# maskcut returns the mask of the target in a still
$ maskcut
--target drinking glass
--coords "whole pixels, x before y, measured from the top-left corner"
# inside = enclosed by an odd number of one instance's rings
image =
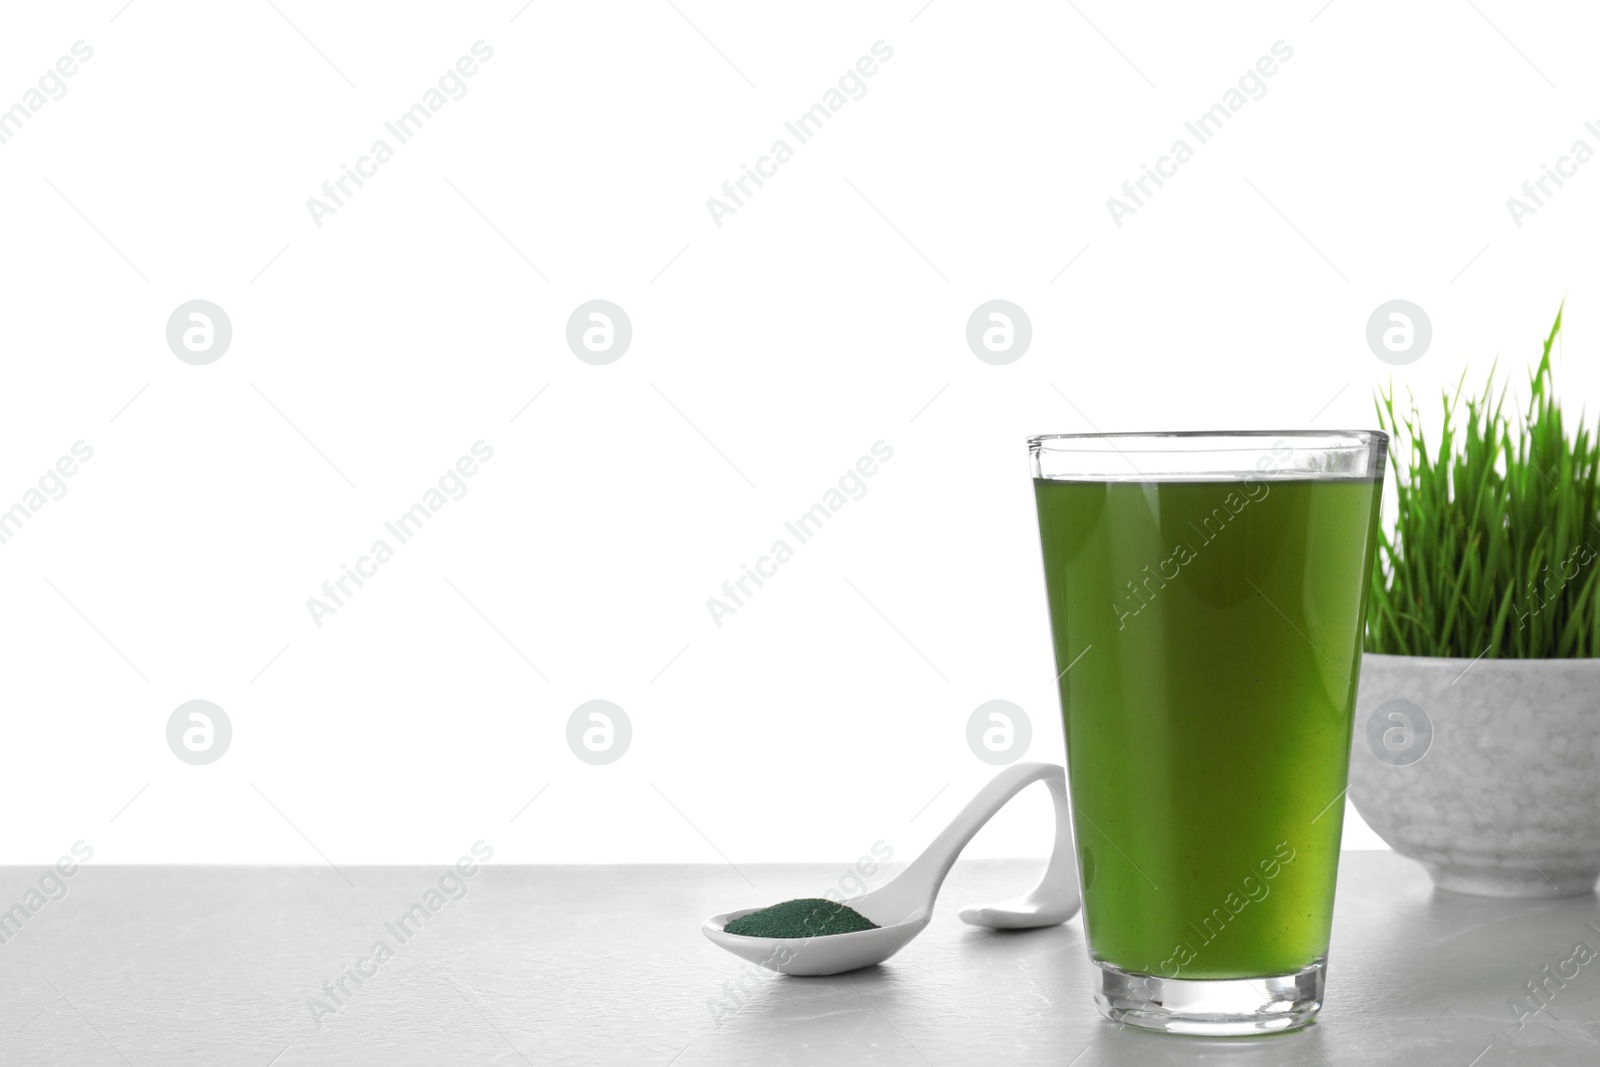
[[[1029,440],[1066,749],[1088,949],[1099,974],[1096,1000],[1104,1015],[1132,1026],[1190,1034],[1243,1034],[1292,1028],[1312,1021],[1322,1001],[1364,628],[1388,439],[1377,431],[1255,432],[1044,435]]]

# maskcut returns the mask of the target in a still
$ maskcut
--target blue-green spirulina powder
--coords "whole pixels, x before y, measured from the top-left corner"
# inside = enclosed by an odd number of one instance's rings
[[[730,921],[724,927],[725,932],[742,936],[774,938],[807,938],[877,929],[877,925],[847,905],[822,898],[801,898],[776,904]]]

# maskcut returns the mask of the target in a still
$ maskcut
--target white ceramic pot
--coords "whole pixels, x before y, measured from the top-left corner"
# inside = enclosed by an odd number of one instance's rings
[[[1363,657],[1357,705],[1349,794],[1361,815],[1397,852],[1424,863],[1439,889],[1504,898],[1566,896],[1592,892],[1600,872],[1600,659],[1527,660],[1434,658],[1369,654]]]

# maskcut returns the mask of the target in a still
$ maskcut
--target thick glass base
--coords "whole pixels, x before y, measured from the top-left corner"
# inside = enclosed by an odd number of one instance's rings
[[[1102,961],[1094,961],[1102,974],[1095,998],[1101,1012],[1111,1020],[1144,1029],[1189,1035],[1234,1036],[1283,1031],[1306,1025],[1314,1019],[1322,1004],[1326,963],[1326,956],[1298,972],[1254,978],[1200,980],[1172,979],[1124,971]]]

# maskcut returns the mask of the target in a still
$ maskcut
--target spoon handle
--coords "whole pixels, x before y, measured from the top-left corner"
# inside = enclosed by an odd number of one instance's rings
[[[1056,925],[1070,920],[1080,909],[1081,902],[1071,820],[1064,771],[1059,765],[1032,765],[1046,768],[1036,776],[1044,780],[1050,792],[1055,811],[1055,839],[1048,865],[1038,885],[1026,896],[998,903],[969,905],[959,912],[959,917],[969,924],[996,929],[1023,929]],[[1023,785],[1035,779],[1028,778]]]
[[[1027,786],[1043,779],[1049,788],[1055,808],[1056,824],[1053,853],[1040,884],[1027,896],[1003,903],[968,907],[959,914],[967,923],[1000,929],[1041,927],[1065,922],[1078,912],[1080,899],[1064,770],[1060,765],[1032,762],[1013,765],[997,774],[907,868],[884,893],[897,889],[928,914],[951,866],[968,842],[1010,799]]]

